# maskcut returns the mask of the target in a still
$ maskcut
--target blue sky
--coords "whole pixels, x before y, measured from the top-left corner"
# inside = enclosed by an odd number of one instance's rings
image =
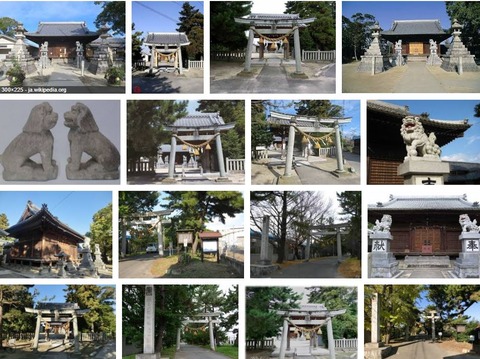
[[[350,19],[353,14],[360,13],[373,15],[379,23],[383,30],[389,30],[394,20],[416,20],[439,19],[443,29],[449,29],[451,24],[448,16],[446,10],[445,2],[433,1],[417,1],[413,2],[409,1],[342,1],[342,15]]]
[[[148,32],[175,32],[177,28],[178,18],[184,2],[180,1],[164,1],[160,2],[150,1],[132,1],[132,21],[135,25],[135,31],[142,31],[145,38]],[[191,1],[190,5],[197,9],[202,13],[204,12],[203,7],[203,2]]]
[[[23,22],[24,26],[29,32],[33,32],[37,30],[39,21],[49,22],[58,21],[85,21],[89,30],[96,31],[96,27],[93,23],[97,16],[102,10],[101,5],[95,5],[93,1],[90,2],[78,1],[0,1],[0,13],[2,17],[9,17],[21,22]]]
[[[352,119],[349,124],[341,125],[342,130],[344,135],[351,138],[351,135],[360,136],[360,100],[330,100],[332,104],[338,105],[344,108],[344,112],[343,117],[351,117]],[[293,105],[286,108],[280,108],[274,111],[283,113],[292,114],[296,113],[294,106]],[[292,100],[281,100],[279,101],[274,101],[277,103],[282,103],[287,104],[292,102]]]
[[[480,321],[480,303],[476,302],[471,306],[468,309],[465,313],[465,315],[470,316],[470,320],[475,320]],[[420,297],[417,301],[417,306],[420,311],[424,310],[428,305],[434,304],[427,299],[425,297],[427,293],[425,291],[423,292],[422,292]]]
[[[49,302],[58,303],[65,303],[65,296],[66,292],[63,290],[67,288],[67,285],[37,285],[29,288],[29,292],[33,294],[37,290],[38,294],[35,299],[35,305],[39,301],[44,301],[45,299]],[[113,285],[98,285],[101,287],[116,287]],[[115,310],[115,305],[113,307]]]
[[[112,196],[111,192],[95,191],[84,192],[74,191],[67,192],[59,191],[46,191],[30,192],[26,191],[18,192],[1,192],[0,193],[0,213],[6,213],[10,226],[17,223],[26,206],[28,200],[30,200],[39,207],[44,203],[48,205],[48,210],[62,222],[81,234],[84,234],[89,231],[93,216],[96,212],[112,201]]]
[[[418,114],[425,112],[430,113],[430,118],[440,120],[460,120],[468,119],[473,126],[466,131],[463,138],[459,138],[442,147],[442,154],[441,156],[443,160],[458,161],[475,162],[480,163],[480,148],[479,144],[480,136],[480,119],[473,116],[474,114],[474,108],[476,104],[480,103],[480,100],[474,100],[470,101],[466,100],[386,100],[386,102],[398,105],[408,105],[411,113]]]

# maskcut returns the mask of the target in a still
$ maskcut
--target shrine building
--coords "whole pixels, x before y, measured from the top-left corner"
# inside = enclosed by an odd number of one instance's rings
[[[440,54],[440,43],[450,37],[451,35],[445,32],[442,28],[439,20],[394,20],[390,29],[381,32],[381,36],[388,41],[395,44],[398,40],[402,40],[402,54],[407,56],[407,61],[416,58],[426,60],[430,53],[430,38],[437,43],[437,53]]]
[[[406,155],[405,145],[400,132],[403,118],[407,116],[418,116],[427,134],[434,131],[436,138],[436,143],[441,147],[455,140],[464,136],[464,132],[472,126],[467,119],[457,121],[433,119],[426,114],[412,114],[406,106],[400,106],[381,101],[367,101],[367,184],[404,184],[404,177],[397,175],[397,168],[403,162]],[[450,161],[451,172],[445,180],[445,184],[456,183],[471,183],[468,181],[479,181],[474,179],[473,172],[478,171],[474,164],[458,164]]]
[[[58,255],[63,252],[73,261],[77,261],[78,255],[78,245],[84,242],[85,237],[63,223],[49,211],[45,203],[40,209],[29,200],[17,224],[5,229],[9,236],[17,239],[10,251],[9,260],[13,263],[42,265],[56,263],[59,259]]]
[[[396,257],[410,255],[444,256],[457,257],[462,250],[462,244],[459,239],[462,229],[459,223],[459,216],[467,213],[472,220],[480,221],[480,207],[478,202],[468,202],[466,195],[460,196],[396,196],[391,195],[388,201],[368,205],[368,222],[373,224],[384,215],[390,215],[392,219],[390,231],[393,238],[390,244],[390,250]]]
[[[190,43],[186,34],[182,32],[148,32],[147,38],[145,40],[144,45],[148,46],[150,50],[150,69],[156,68],[161,66],[168,67],[172,67],[182,73],[183,69],[182,52],[180,47],[189,45]]]
[[[88,44],[97,39],[100,35],[99,33],[89,30],[85,22],[39,22],[37,31],[33,32],[26,32],[25,35],[27,39],[41,46],[44,42],[48,42],[48,57],[51,59],[72,59],[76,58],[76,42],[79,41],[85,50]]]

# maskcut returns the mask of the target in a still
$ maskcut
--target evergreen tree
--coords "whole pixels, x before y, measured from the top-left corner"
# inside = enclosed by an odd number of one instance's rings
[[[265,338],[277,335],[283,323],[283,317],[276,312],[283,310],[289,310],[298,307],[301,297],[298,293],[294,292],[292,288],[284,287],[246,287],[246,338],[249,339],[261,340]]]
[[[350,230],[346,237],[345,243],[349,243],[347,247],[353,257],[361,258],[361,191],[344,191],[346,192],[337,193],[337,197],[342,211],[341,215],[346,215],[345,219],[350,222]]]
[[[203,32],[204,18],[202,13],[188,2],[183,2],[182,9],[180,12],[179,20],[176,31],[185,33],[191,43],[186,48],[186,59],[194,59],[198,60],[203,57]]]
[[[170,141],[170,133],[164,132],[164,126],[171,124],[176,120],[186,115],[187,101],[161,100],[129,100],[127,103],[127,160],[137,160],[143,156],[145,157],[156,158],[159,146],[164,143]]]
[[[316,116],[322,118],[341,117],[343,109],[341,106],[333,104],[328,100],[301,100],[296,102],[295,103],[295,108],[297,115],[308,116]]]
[[[0,20],[0,33],[7,36],[14,37],[15,32],[15,28],[18,26],[18,22],[14,19],[7,17],[1,17]]]
[[[211,10],[210,23],[211,32],[210,30],[211,51],[224,51],[245,50],[247,43],[247,39],[244,32],[249,28],[242,24],[236,23],[234,19],[250,14],[250,10],[252,6],[252,1],[212,1],[210,5]]]
[[[186,192],[180,191],[166,191],[167,196],[166,199],[167,203],[161,206],[166,208],[179,210],[174,217],[180,228],[188,228],[194,230],[195,238],[192,248],[194,254],[200,242],[198,233],[206,228],[207,223],[216,218],[224,224],[227,217],[233,217],[237,214],[243,212],[244,203],[242,193],[235,191],[190,191]]]
[[[301,18],[315,18],[315,21],[305,28],[300,31],[300,43],[302,49],[311,51],[316,50],[327,51],[336,49],[335,35],[336,37],[335,20],[335,1],[286,1],[286,14],[299,14]]]
[[[77,303],[80,308],[89,310],[83,317],[79,318],[79,331],[102,332],[112,337],[115,337],[116,325],[115,314],[112,307],[115,303],[115,287],[111,286],[83,285],[68,285],[65,291],[66,303]]]
[[[102,10],[97,16],[94,22],[95,26],[99,28],[105,24],[109,24],[114,34],[118,34],[122,35],[125,34],[125,1],[95,1],[96,6],[101,4]]]
[[[460,24],[463,25],[461,37],[462,41],[473,54],[477,57],[480,55],[480,40],[479,36],[480,30],[480,3],[476,1],[446,1],[446,9],[452,24],[455,18]]]
[[[364,50],[369,46],[371,39],[371,27],[375,24],[376,20],[373,15],[360,13],[353,14],[350,19],[342,15],[342,45],[343,55],[342,62],[349,62],[354,58],[357,62],[362,54],[363,55]]]
[[[142,39],[143,32],[139,31],[135,31],[135,23],[132,23],[132,63],[136,62],[137,61],[141,61],[143,58],[142,52],[143,38]]]
[[[0,229],[5,229],[10,227],[8,219],[5,213],[1,213],[0,216]]]
[[[107,257],[112,257],[112,202],[105,207],[96,212],[93,217],[93,222],[90,226],[90,234],[92,241],[92,245],[98,244],[100,247],[102,255],[102,259],[105,263],[108,262]]]

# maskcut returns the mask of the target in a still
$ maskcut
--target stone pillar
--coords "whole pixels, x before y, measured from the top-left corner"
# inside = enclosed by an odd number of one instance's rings
[[[478,278],[480,274],[479,262],[480,250],[480,233],[474,232],[462,232],[458,239],[462,242],[462,251],[459,256],[454,263],[454,268],[453,272],[457,277],[464,278]]]
[[[327,318],[327,332],[328,342],[329,358],[331,359],[335,359],[335,341],[333,335],[333,329],[332,322],[332,318]]]
[[[308,261],[309,261],[310,257],[311,245],[312,237],[310,234],[307,238],[307,240],[305,250],[305,260]]]
[[[289,50],[290,52],[289,47],[289,43],[287,38],[286,37],[283,41],[284,47],[284,56],[283,56],[285,60],[288,60],[290,57]]]
[[[78,319],[76,314],[73,314],[73,327],[74,345],[74,349],[75,353],[79,353],[80,351],[79,340],[78,323]]]
[[[289,334],[288,331],[289,326],[288,323],[288,319],[286,316],[284,319],[282,331],[281,342],[280,346],[279,359],[285,359],[285,355],[287,343],[287,338]]]
[[[215,351],[216,347],[215,349],[214,329],[214,324],[212,320],[212,317],[208,317],[209,325],[209,333],[210,343],[210,347],[212,351]]]
[[[294,41],[295,57],[296,69],[295,73],[298,74],[302,74],[301,61],[301,52],[300,43],[299,30],[298,26],[294,26]]]
[[[251,61],[253,44],[254,36],[254,30],[253,32],[254,27],[252,25],[249,30],[249,37],[247,45],[244,70],[246,72],[250,72],[251,70]]]
[[[155,46],[153,44],[152,46],[150,60],[150,66],[149,73],[151,74],[153,73],[154,63],[154,59],[156,56]]]
[[[216,143],[216,147],[218,162],[220,174],[220,178],[226,178],[225,165],[223,153],[223,151],[220,132],[216,132],[216,140],[215,138]]]
[[[122,228],[121,229],[122,237],[122,241],[121,256],[122,258],[126,256],[127,249],[127,245],[126,232],[127,232],[126,219],[124,218],[122,218],[121,224]]]
[[[262,60],[264,59],[264,55],[265,45],[263,38],[260,38],[259,41],[259,59]]]
[[[372,309],[371,314],[371,343],[372,343],[376,344],[381,343],[380,324],[380,305],[379,294],[374,292],[371,302]]]
[[[368,234],[371,241],[372,248],[371,259],[371,278],[390,278],[395,277],[398,273],[398,263],[390,250],[390,243],[393,238],[388,230],[384,232],[381,231]]]
[[[32,345],[32,349],[35,351],[37,351],[38,350],[39,336],[40,329],[42,317],[42,313],[43,312],[39,311],[37,313],[37,319],[36,323],[35,334]]]
[[[335,132],[335,138],[336,152],[337,164],[337,168],[336,172],[344,172],[343,157],[343,152],[340,131],[338,121],[336,121],[334,126]]]
[[[295,130],[294,125],[296,124],[295,120],[290,120],[289,133],[287,150],[287,154],[285,166],[284,176],[289,177],[287,176],[291,176],[292,169],[293,165],[294,139],[295,141]]]
[[[144,335],[143,354],[155,354],[155,290],[153,285],[145,285],[145,297],[144,320]]]
[[[177,330],[177,334],[176,347],[177,352],[180,348],[181,336],[181,328],[180,326]]]
[[[176,149],[177,141],[175,136],[175,133],[173,133],[171,139],[171,145],[169,157],[169,167],[168,178],[170,179],[174,179],[175,167]]]
[[[156,217],[158,221],[157,230],[158,250],[158,252],[160,256],[164,256],[164,245],[162,229],[162,225],[161,216]]]
[[[341,234],[340,228],[337,228],[336,231],[337,251],[337,257],[339,261],[341,260],[343,255],[342,252]]]
[[[183,73],[183,63],[181,50],[181,46],[179,44],[178,47],[177,51],[178,55],[178,64],[179,74],[182,75]]]
[[[264,265],[270,265],[271,263],[271,259],[269,255],[269,216],[264,216],[263,218],[262,233],[261,241],[260,256],[260,263]]]

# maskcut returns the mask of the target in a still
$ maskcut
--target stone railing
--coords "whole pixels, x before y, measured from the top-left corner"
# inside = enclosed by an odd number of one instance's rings
[[[137,69],[145,69],[147,65],[146,62],[146,61],[141,60],[139,61],[134,61],[132,64],[132,68]]]
[[[232,159],[226,158],[226,169],[227,173],[234,172],[245,172],[245,159]]]
[[[352,338],[354,339],[335,339],[335,348],[342,349],[357,349],[358,345],[358,341],[357,338]]]
[[[202,60],[188,60],[188,69],[203,69],[204,67],[204,61]]]
[[[137,173],[154,172],[155,170],[155,162],[152,160],[146,161],[142,161],[139,160],[135,161],[129,161],[128,163],[127,172],[132,173]]]
[[[324,148],[319,148],[319,156],[324,157],[332,157],[336,156],[336,147],[326,147]]]
[[[260,349],[273,348],[274,346],[274,340],[272,337],[271,339],[257,340],[246,340],[246,349],[249,350],[256,349]]]
[[[253,150],[251,155],[253,159],[259,160],[262,159],[267,159],[268,157],[268,150],[265,148],[261,148],[263,149],[259,149]]]
[[[101,333],[103,332],[97,333],[90,333],[92,332],[82,333],[83,332],[79,333],[79,338],[80,342],[96,342],[100,341],[102,342],[108,340],[108,337],[106,333]]]
[[[213,51],[210,53],[211,59],[211,61],[244,61],[245,59],[245,51]]]
[[[336,56],[336,52],[335,50],[329,51],[308,51],[302,50],[302,61],[335,61]]]

